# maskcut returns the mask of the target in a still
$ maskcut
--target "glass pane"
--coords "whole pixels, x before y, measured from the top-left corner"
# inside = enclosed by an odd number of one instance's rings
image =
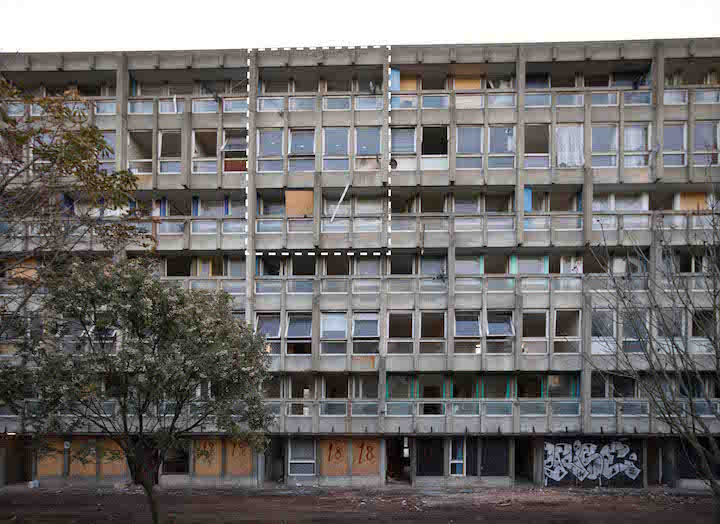
[[[482,153],[483,132],[483,128],[478,126],[462,126],[457,128],[457,152],[460,154],[465,154]]]
[[[259,131],[259,156],[263,157],[282,156],[283,152],[282,149],[282,136],[283,132],[282,129],[267,129]]]
[[[490,135],[489,138],[489,145],[490,153],[511,153],[515,151],[514,127],[490,127],[489,130]]]
[[[325,138],[325,148],[324,152],[325,156],[348,156],[348,136],[349,128],[324,128]]]
[[[380,127],[371,127],[369,128],[356,128],[356,137],[357,141],[356,148],[356,154],[360,156],[374,156],[380,154]]]
[[[415,153],[415,128],[391,128],[391,151],[394,153]]]

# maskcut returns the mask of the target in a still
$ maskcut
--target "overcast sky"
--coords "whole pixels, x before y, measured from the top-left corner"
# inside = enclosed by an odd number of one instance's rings
[[[70,2],[39,0],[0,0],[0,52],[31,51],[87,51],[288,47],[447,43],[475,43],[673,38],[720,36],[720,0],[477,0],[471,1],[329,0],[242,0],[224,1],[180,0],[173,2],[154,0],[74,0]]]

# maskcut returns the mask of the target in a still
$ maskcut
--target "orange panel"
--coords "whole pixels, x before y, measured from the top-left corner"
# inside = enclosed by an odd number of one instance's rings
[[[250,476],[252,473],[252,451],[250,447],[246,442],[239,441],[225,440],[226,454],[226,470],[229,475],[242,476]]]
[[[332,439],[330,440],[320,440],[318,452],[319,456],[319,473],[323,476],[345,476],[349,474],[348,455],[348,440]]]
[[[100,468],[101,478],[110,477],[124,476],[128,474],[127,461],[123,458],[118,458],[116,452],[121,452],[121,448],[113,440],[105,439],[100,445],[104,453],[101,460]],[[109,454],[105,452],[113,452]]]
[[[73,438],[71,445],[71,450],[70,477],[96,477],[96,464],[95,441],[85,438]],[[76,453],[82,453],[83,462],[76,455]]]
[[[371,475],[375,475],[379,474],[380,447],[380,441],[376,439],[353,439],[352,444],[352,458],[353,456],[352,472],[353,476]]]
[[[304,217],[313,215],[313,191],[301,191],[287,190],[285,192],[286,212],[287,216],[299,216]]]
[[[196,453],[195,458],[195,474],[199,476],[219,476],[221,472],[221,441],[218,439],[203,439],[194,441]]]
[[[400,74],[400,91],[417,91],[417,79],[415,75]]]
[[[455,90],[477,90],[481,89],[481,82],[482,80],[480,76],[476,77],[455,77]]]
[[[680,209],[688,211],[704,210],[708,209],[707,201],[705,193],[680,193]]]
[[[37,473],[38,477],[59,477],[63,475],[64,454],[63,453],[63,441],[59,439],[53,439],[48,444],[53,451],[38,457],[37,464]]]

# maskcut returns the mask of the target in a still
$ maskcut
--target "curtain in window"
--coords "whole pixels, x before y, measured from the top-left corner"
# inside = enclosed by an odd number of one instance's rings
[[[582,126],[578,125],[576,126],[561,126],[557,128],[557,161],[558,167],[580,167],[584,165],[584,147]]]

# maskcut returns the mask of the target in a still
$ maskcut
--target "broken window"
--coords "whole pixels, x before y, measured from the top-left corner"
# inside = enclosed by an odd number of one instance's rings
[[[393,253],[390,258],[390,269],[391,275],[412,275],[414,272],[414,255],[409,255],[399,254]]]
[[[323,379],[324,389],[323,394],[323,398],[334,399],[344,399],[348,398],[348,380],[346,375],[326,375]]]
[[[476,398],[476,375],[465,373],[458,373],[453,376],[452,383],[452,398]]]
[[[576,310],[557,310],[555,313],[555,328],[554,353],[579,353],[581,341],[580,334],[581,330],[580,323],[580,311]]]
[[[515,131],[513,126],[491,126],[489,129],[489,149],[488,168],[513,168],[515,155]]]
[[[644,167],[648,165],[649,157],[649,135],[650,129],[647,123],[635,123],[631,124],[626,124],[624,128],[624,167]]]
[[[545,124],[528,124],[525,128],[525,168],[549,168],[549,155],[550,151],[549,140],[549,126]]]
[[[591,337],[605,337],[610,338],[615,336],[614,313],[610,310],[593,309],[592,314],[592,322]]]
[[[444,213],[444,208],[445,197],[444,193],[434,192],[423,192],[420,197],[421,208],[421,212],[426,213]]]
[[[601,372],[597,371],[591,371],[591,398],[608,398],[608,382],[605,376]]]
[[[510,382],[510,378],[505,375],[488,374],[484,376],[482,381],[483,393],[483,398],[496,398],[496,399],[509,397]]]
[[[420,329],[420,334],[421,338],[420,345],[420,353],[444,353],[444,341],[425,340],[428,339],[445,339],[445,316],[444,312],[422,312],[420,318],[421,322]]]
[[[543,384],[543,378],[541,375],[531,374],[521,374],[516,378],[517,390],[517,398],[540,398],[544,397]]]
[[[132,173],[137,175],[148,174],[152,174],[152,169],[153,147],[152,149],[153,136],[152,131],[130,131],[128,135],[129,139],[128,149],[129,169]]]
[[[545,89],[550,88],[550,75],[546,73],[527,73],[526,76],[526,89]]]
[[[195,130],[193,133],[193,149],[192,174],[202,174],[215,173],[217,169],[216,156],[217,158],[217,130]]]
[[[388,375],[387,379],[388,395],[389,399],[407,399],[412,398],[412,377],[404,375]]]
[[[626,398],[634,398],[636,395],[636,384],[635,379],[628,377],[616,376],[613,377],[613,391],[615,397]]]
[[[448,155],[448,129],[444,126],[433,127],[425,126],[422,129],[422,155]]]
[[[418,394],[419,398],[444,398],[444,379],[443,375],[437,374],[417,374],[418,388]]]
[[[278,398],[282,398],[282,385],[283,381],[281,376],[277,375],[271,375],[263,381],[263,394],[265,398],[270,398],[274,399]]]
[[[267,191],[263,193],[261,199],[259,195],[259,214],[262,216],[282,216],[285,209],[285,205],[282,192]]]
[[[422,76],[422,90],[444,90],[446,86],[446,77],[447,75],[444,71],[442,72],[425,71]]]
[[[166,276],[171,277],[185,277],[191,275],[192,257],[174,256],[169,256],[165,258],[166,264]]]
[[[523,352],[533,354],[543,354],[547,352],[547,343],[545,339],[547,338],[547,312],[543,311],[541,312],[523,311],[523,340]]]
[[[578,398],[578,388],[579,382],[576,376],[567,374],[561,375],[548,375],[548,393],[551,398]]]
[[[563,168],[576,167],[582,167],[584,164],[584,149],[583,126],[579,124],[575,125],[557,125],[556,132],[557,167]]]
[[[445,256],[429,255],[423,255],[420,259],[420,273],[424,275],[438,275],[445,274]]]
[[[349,261],[348,257],[335,255],[336,256],[329,256],[325,257],[326,263],[326,274],[329,276],[349,276]]]
[[[297,276],[311,276],[315,274],[315,260],[314,256],[293,255],[291,261],[292,259],[292,275]]]
[[[224,138],[222,150],[223,158],[223,170],[228,173],[233,172],[243,172],[247,171],[247,130],[243,129],[224,129]]]
[[[388,346],[388,353],[393,354],[408,354],[413,352],[413,312],[390,312],[388,319],[388,333],[389,337]],[[398,339],[406,339],[404,340],[396,340]]]
[[[260,276],[282,276],[282,266],[283,268],[282,258],[275,256],[264,256],[258,260],[258,271]]]
[[[514,205],[513,193],[487,193],[485,196],[485,211],[492,213],[505,213],[513,211]]]

